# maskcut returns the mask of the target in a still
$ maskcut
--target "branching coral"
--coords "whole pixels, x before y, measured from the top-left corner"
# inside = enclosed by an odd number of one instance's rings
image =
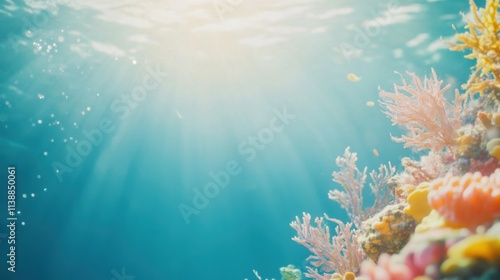
[[[305,273],[306,277],[317,279],[317,280],[328,279],[335,273],[339,273],[343,275],[348,272],[352,272],[356,273],[363,259],[364,254],[358,242],[360,231],[353,229],[351,223],[344,224],[342,221],[324,216],[327,220],[335,222],[337,226],[335,230],[336,235],[331,237],[329,227],[323,224],[323,218],[315,218],[316,227],[312,226],[310,222],[311,218],[309,214],[303,213],[302,223],[298,217],[289,225],[297,231],[297,235],[291,239],[307,248],[314,254],[307,259],[312,265],[321,271],[308,267],[308,273]]]
[[[473,173],[468,173],[462,176],[453,176],[449,174],[443,178],[435,179],[430,185],[431,190],[428,197],[430,205],[442,215],[451,225],[463,227],[473,230],[478,226],[491,223],[496,219],[500,217],[500,169],[497,169],[491,176],[482,176],[479,172]]]
[[[420,161],[416,161],[409,158],[405,156],[401,161],[401,163],[405,169],[405,171],[400,177],[400,183],[404,184],[408,184],[417,185],[421,183],[430,181],[438,177],[438,176],[445,166],[443,157],[441,153],[437,153],[430,151],[428,155],[421,156]]]
[[[472,0],[470,2],[470,10],[473,17],[473,21],[468,18],[466,28],[470,31],[455,35],[459,43],[451,43],[451,50],[460,51],[470,48],[472,52],[464,57],[471,59],[476,59],[476,64],[473,70],[472,74],[464,88],[466,88],[468,94],[473,95],[477,93],[483,94],[486,89],[490,88],[500,90],[500,40],[499,36],[500,28],[500,24],[497,19],[498,15],[499,0],[486,0],[486,9],[479,9]]]
[[[441,88],[443,81],[438,79],[435,71],[432,68],[432,78],[425,77],[423,83],[414,73],[406,72],[412,79],[412,84],[408,84],[406,80],[402,78],[402,86],[394,84],[394,94],[380,89],[381,105],[386,108],[385,114],[390,117],[393,125],[402,125],[408,130],[408,134],[401,137],[391,137],[396,142],[405,142],[404,147],[413,147],[420,150],[425,149],[430,149],[436,152],[440,151],[445,147],[451,150],[456,145],[457,131],[463,124],[460,118],[464,108],[464,99],[459,95],[458,90],[455,93],[455,100],[454,104],[449,103],[443,95],[449,89],[450,85]]]
[[[371,208],[363,209],[363,190],[365,186],[367,168],[361,171],[356,167],[357,157],[357,153],[351,153],[349,147],[346,147],[343,157],[337,157],[336,163],[340,170],[339,172],[333,172],[332,176],[334,182],[339,183],[346,191],[332,190],[328,193],[329,198],[339,203],[347,212],[352,221],[357,228],[361,228],[361,223],[366,219],[386,206],[390,199],[390,193],[387,187],[387,182],[395,173],[395,169],[389,162],[389,168],[385,165],[380,166],[378,172],[374,171],[370,172],[370,177],[373,182],[369,185],[376,198]]]

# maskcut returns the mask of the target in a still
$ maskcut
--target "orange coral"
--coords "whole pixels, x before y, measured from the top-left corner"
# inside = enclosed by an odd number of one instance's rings
[[[468,173],[462,176],[453,176],[449,174],[443,178],[436,179],[430,185],[431,190],[428,197],[430,205],[445,218],[446,221],[452,225],[474,229],[478,226],[490,223],[500,216],[500,169],[497,169],[494,173],[489,176],[482,176],[480,172]]]

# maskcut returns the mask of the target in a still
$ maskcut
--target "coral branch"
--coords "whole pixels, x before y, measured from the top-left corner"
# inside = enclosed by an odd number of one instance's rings
[[[333,181],[339,184],[343,187],[344,191],[332,190],[328,193],[329,198],[339,203],[347,212],[351,220],[357,228],[361,228],[361,222],[374,214],[387,205],[390,199],[390,193],[387,187],[387,182],[395,173],[396,169],[389,164],[389,168],[383,164],[379,168],[379,172],[373,171],[369,174],[373,182],[369,185],[375,196],[375,201],[371,208],[363,210],[363,190],[365,186],[367,169],[366,166],[362,172],[356,167],[357,157],[357,153],[351,153],[349,147],[347,147],[343,157],[337,157],[336,162],[341,171],[332,173]]]
[[[479,9],[472,0],[470,2],[470,9],[473,19],[466,19],[467,23],[466,27],[469,31],[455,35],[459,43],[450,43],[452,51],[461,51],[469,48],[472,52],[464,57],[470,59],[476,59],[476,64],[468,81],[463,87],[467,89],[466,93],[472,96],[477,92],[482,95],[487,88],[500,90],[500,39],[498,35],[500,31],[500,25],[497,19],[498,15],[498,10],[500,5],[499,0],[487,0],[485,8]]]
[[[329,227],[323,224],[323,218],[315,218],[316,228],[310,224],[311,217],[309,214],[303,213],[302,223],[298,217],[289,225],[297,231],[297,236],[293,237],[292,240],[306,247],[313,255],[309,256],[307,260],[317,269],[307,267],[308,271],[305,275],[316,280],[329,279],[336,272],[342,274],[349,272],[357,272],[364,256],[358,240],[360,234],[359,230],[351,229],[353,224],[349,223],[345,224],[339,220],[330,218],[325,215],[326,219],[337,224],[335,231],[336,236],[331,237]],[[321,276],[320,272],[324,273]]]
[[[369,185],[372,192],[375,196],[375,200],[372,206],[365,211],[365,216],[371,216],[375,214],[385,207],[390,202],[391,194],[387,186],[388,181],[395,175],[396,170],[389,161],[389,167],[385,166],[387,165],[380,164],[378,172],[374,170],[370,172],[370,177],[373,183],[370,183]]]
[[[408,130],[408,134],[401,137],[391,137],[396,142],[405,142],[404,147],[414,147],[420,150],[425,149],[430,149],[436,152],[441,151],[445,146],[449,151],[456,144],[457,130],[463,124],[460,118],[464,109],[464,99],[459,95],[458,90],[455,93],[455,100],[454,105],[448,102],[443,95],[448,89],[450,85],[441,88],[443,81],[438,79],[434,69],[432,69],[432,78],[425,77],[423,83],[414,73],[406,72],[412,79],[412,84],[408,84],[406,80],[402,78],[402,86],[394,84],[394,93],[392,93],[380,90],[381,99],[380,104],[387,109],[384,113],[391,118],[393,125],[402,125]]]
[[[366,167],[362,172],[356,167],[357,158],[357,154],[350,151],[348,146],[345,150],[343,157],[337,157],[336,162],[341,171],[332,173],[333,181],[339,184],[344,188],[345,192],[337,190],[333,190],[329,191],[328,196],[331,199],[338,202],[347,212],[351,220],[355,225],[356,227],[360,228],[361,221],[364,220],[362,191],[364,187],[366,179]]]

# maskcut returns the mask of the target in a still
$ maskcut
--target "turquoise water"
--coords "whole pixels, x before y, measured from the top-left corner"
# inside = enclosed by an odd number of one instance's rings
[[[263,277],[280,279],[279,268],[291,264],[303,269],[309,252],[291,240],[295,233],[288,223],[305,211],[319,217],[325,212],[347,222],[347,213],[327,197],[328,190],[338,187],[330,180],[336,159],[348,145],[359,156],[358,166],[373,169],[390,160],[401,171],[400,159],[413,153],[390,141],[390,134],[401,135],[401,129],[392,126],[378,104],[370,108],[365,103],[378,100],[378,86],[389,91],[400,78],[394,71],[429,75],[431,66],[453,89],[466,81],[470,66],[461,53],[451,53],[440,39],[450,40],[455,32],[450,25],[462,30],[464,23],[458,12],[467,12],[469,1],[183,1],[58,1],[5,1],[0,6],[1,53],[0,82],[0,144],[1,169],[16,166],[16,273],[7,271],[7,229],[2,224],[0,238],[2,267],[0,279],[74,280],[79,279],[254,279],[253,268]],[[7,189],[0,194],[1,222],[7,224]],[[353,83],[346,77],[351,72],[361,78]]]

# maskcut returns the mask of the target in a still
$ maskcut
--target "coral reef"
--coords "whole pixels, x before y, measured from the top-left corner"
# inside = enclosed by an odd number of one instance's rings
[[[499,12],[500,0],[486,0],[485,8],[479,8],[470,0],[471,19],[467,19],[466,32],[455,34],[458,42],[450,44],[451,50],[460,51],[467,50],[471,52],[464,57],[477,61],[469,80],[462,87],[467,91],[462,95],[455,89],[454,102],[448,102],[443,95],[450,87],[439,80],[435,71],[431,68],[431,77],[422,80],[408,71],[411,83],[402,78],[402,85],[395,85],[393,93],[380,90],[381,104],[394,125],[406,127],[407,135],[391,138],[419,151],[428,150],[428,154],[421,156],[418,160],[407,158],[402,159],[403,172],[396,174],[393,166],[381,165],[378,171],[369,173],[373,183],[369,186],[376,199],[371,207],[364,207],[363,192],[367,177],[367,167],[360,171],[356,165],[358,155],[347,148],[342,157],[338,157],[336,163],[340,170],[332,174],[334,182],[339,183],[344,190],[331,190],[328,196],[346,210],[353,224],[329,218],[325,215],[326,219],[337,224],[335,236],[330,236],[329,227],[323,224],[323,218],[315,218],[316,226],[310,224],[310,214],[304,214],[302,222],[298,218],[290,225],[298,232],[293,240],[305,246],[314,254],[308,259],[313,267],[308,267],[307,277],[319,280],[342,279],[410,280],[459,279],[500,279],[500,17]]]

